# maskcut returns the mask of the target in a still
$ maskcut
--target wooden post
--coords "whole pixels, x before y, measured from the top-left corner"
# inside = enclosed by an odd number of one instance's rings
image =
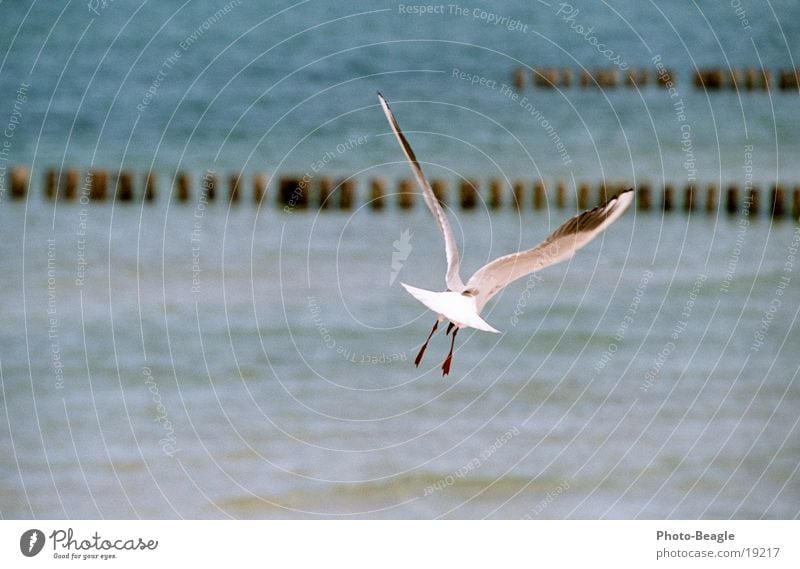
[[[414,187],[413,182],[407,179],[404,179],[399,182],[398,193],[398,204],[401,209],[412,209],[414,202]]]
[[[731,70],[729,78],[730,80],[730,87],[735,90],[741,90],[745,85],[745,75],[744,71],[738,68],[735,68]]]
[[[341,180],[338,185],[340,195],[339,204],[340,209],[345,210],[351,210],[353,205],[355,192],[355,181],[351,178],[346,178],[348,179]]]
[[[255,202],[259,204],[264,200],[266,196],[267,178],[265,174],[257,171],[253,178],[253,197]]]
[[[229,201],[233,203],[238,203],[240,198],[240,193],[241,173],[234,173],[229,175],[228,179],[229,193]]]
[[[800,221],[800,186],[795,186],[793,193],[793,201],[792,216],[795,221]]]
[[[80,181],[80,176],[79,171],[73,168],[70,168],[66,171],[65,178],[64,198],[71,201],[76,198]]]
[[[29,175],[28,169],[20,166],[15,166],[10,169],[9,174],[10,195],[12,199],[21,199],[25,197],[27,190]]]
[[[176,179],[177,190],[176,193],[176,197],[179,202],[184,202],[189,201],[191,189],[191,180],[189,174],[185,172],[179,172]]]
[[[726,209],[729,214],[736,214],[739,208],[738,199],[738,187],[732,184],[728,187],[727,192]]]
[[[211,201],[215,200],[216,196],[217,183],[218,183],[217,177],[215,173],[211,171],[207,171],[203,178],[203,192],[207,200]]]
[[[560,209],[564,209],[566,206],[566,194],[567,190],[566,185],[560,180],[556,182],[555,188],[556,196],[555,198],[556,202],[556,206]]]
[[[718,193],[717,188],[715,184],[709,184],[707,190],[707,194],[705,208],[707,213],[712,214],[716,212],[718,205]]]
[[[767,90],[770,88],[771,78],[771,74],[767,69],[748,68],[745,77],[745,85],[748,90],[760,89]]]
[[[290,211],[295,207],[303,209],[308,207],[310,190],[308,186],[310,182],[307,178],[284,177],[279,180],[279,189],[277,197],[280,204]]]
[[[718,90],[723,86],[724,80],[724,75],[720,69],[697,69],[695,73],[694,83],[697,88],[702,88],[706,90]]]
[[[771,87],[771,76],[772,78],[771,72],[767,69],[761,69],[761,86],[762,90],[769,90]]]
[[[386,185],[384,180],[380,178],[373,178],[370,182],[370,205],[372,209],[379,210],[384,208],[384,198]]]
[[[557,87],[559,80],[559,74],[557,69],[551,68],[541,69],[541,68],[534,71],[534,83],[537,87],[552,88]]]
[[[513,82],[516,89],[520,90],[524,89],[526,81],[526,73],[524,68],[517,68],[514,72],[513,78]]]
[[[618,74],[617,69],[600,69],[595,72],[594,76],[599,87],[604,88],[611,88],[616,87],[618,80]]]
[[[669,69],[665,69],[665,74],[657,74],[656,78],[657,84],[663,88],[668,88],[670,82],[674,85],[677,83],[675,75],[673,71]]]
[[[637,202],[639,210],[646,211],[650,210],[651,206],[651,189],[649,184],[643,183],[639,185],[638,191]]]
[[[779,87],[783,90],[798,90],[800,87],[800,71],[796,70],[782,70],[779,75]]]
[[[772,217],[778,219],[783,217],[785,213],[785,189],[781,184],[777,184],[772,187],[771,204],[771,213]]]
[[[533,189],[534,194],[533,201],[533,205],[535,210],[540,210],[544,208],[546,201],[546,189],[543,180],[538,179],[534,182]]]
[[[144,200],[148,202],[154,202],[156,195],[156,187],[157,183],[156,174],[150,170],[145,176],[145,183]]]
[[[463,179],[460,184],[460,204],[462,209],[472,209],[476,207],[478,194],[478,182],[470,179]]]
[[[759,200],[760,194],[758,188],[754,186],[749,192],[749,200],[750,204],[749,211],[749,215],[751,218],[758,214],[759,210]]]
[[[513,205],[517,210],[521,209],[523,204],[525,192],[525,185],[523,181],[518,180],[513,183],[512,187],[513,199]]]
[[[601,205],[607,202],[610,196],[608,185],[604,182],[601,182],[598,188],[598,200],[597,205]]]
[[[132,174],[128,171],[122,171],[117,174],[116,195],[116,200],[122,202],[128,202],[133,200],[133,189]]]
[[[588,183],[580,183],[578,187],[577,202],[577,209],[582,211],[588,209],[589,197],[589,193],[590,189]]]
[[[52,200],[56,199],[57,195],[58,171],[54,168],[48,168],[45,173],[45,195],[48,200]]]
[[[444,180],[436,179],[431,182],[431,187],[434,194],[438,201],[441,205],[445,205],[447,200],[447,184]]]
[[[319,198],[318,207],[323,210],[327,209],[331,206],[333,189],[333,180],[328,176],[323,176],[319,181],[319,192],[318,196]]]
[[[696,193],[694,185],[690,183],[686,186],[685,191],[684,211],[691,212],[695,210],[695,195]]]
[[[499,209],[502,205],[503,181],[496,179],[490,180],[489,189],[490,196],[489,201],[489,207],[493,209]]]
[[[106,199],[107,193],[107,186],[108,176],[106,171],[101,169],[94,169],[91,174],[90,199],[101,201]]]
[[[674,193],[674,189],[672,185],[666,184],[664,187],[663,191],[662,210],[666,212],[667,211],[671,211],[673,208]]]

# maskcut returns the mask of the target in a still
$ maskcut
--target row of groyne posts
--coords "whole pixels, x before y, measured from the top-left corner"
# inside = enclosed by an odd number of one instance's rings
[[[790,190],[782,183],[773,184],[767,195],[768,201],[762,205],[762,190],[750,183],[740,188],[739,184],[729,184],[722,193],[716,184],[708,184],[704,189],[692,183],[683,187],[682,198],[674,185],[664,184],[658,197],[649,183],[640,183],[637,188],[637,209],[644,211],[658,209],[666,212],[674,210],[717,212],[724,193],[724,209],[731,214],[746,210],[749,215],[756,215],[763,209],[775,219],[791,214],[794,219],[800,219],[800,183]],[[503,207],[508,201],[513,208],[539,210],[554,206],[563,209],[573,202],[579,211],[603,203],[610,197],[631,186],[623,183],[599,183],[593,189],[589,183],[579,183],[574,190],[562,181],[556,181],[550,193],[544,180],[506,182],[497,178],[487,181],[488,193],[484,195],[479,181],[472,179],[460,179],[457,190],[457,204],[465,211],[479,206],[494,210]],[[61,173],[55,168],[45,172],[44,193],[47,200],[103,202],[111,196],[115,202],[155,201],[157,189],[156,173],[148,172],[142,178],[142,191],[137,194],[133,174],[128,171],[113,173],[100,169],[89,170],[83,177],[77,169],[70,168]],[[308,208],[350,210],[357,203],[357,190],[355,178],[335,179],[324,176],[315,181],[306,176],[281,176],[276,183],[275,202],[285,211]],[[369,182],[366,206],[375,210],[383,209],[392,197],[398,209],[407,210],[413,208],[420,191],[411,179],[400,179],[391,193],[384,178],[372,178]],[[245,186],[242,173],[228,174],[225,198],[217,173],[207,172],[202,176],[200,195],[206,200],[226,199],[233,204],[241,201]],[[8,171],[8,179],[11,197],[20,200],[26,197],[29,178],[28,169],[17,166]],[[190,202],[193,189],[192,176],[186,172],[179,172],[174,179],[174,199],[179,202]],[[265,173],[255,173],[251,177],[253,202],[260,204],[268,198],[267,190],[270,181]],[[448,204],[448,182],[436,178],[431,183],[434,194],[441,203]]]
[[[586,88],[592,87],[613,88],[618,86],[643,87],[652,84],[667,88],[677,84],[677,79],[673,70],[665,68],[650,70],[642,68],[622,70],[615,68],[576,71],[569,68],[536,68],[532,70],[525,68],[516,68],[513,73],[512,80],[517,89],[524,89],[528,84],[545,89],[566,88],[576,85]],[[730,69],[710,68],[699,68],[693,72],[693,83],[696,88],[707,90],[719,90],[726,89],[756,91],[766,91],[777,87],[782,90],[800,90],[800,71],[793,69],[778,70],[775,74],[767,68],[734,68]]]

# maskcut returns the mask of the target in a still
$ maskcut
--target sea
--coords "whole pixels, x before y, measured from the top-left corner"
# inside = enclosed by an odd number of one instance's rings
[[[1,2],[0,32],[0,518],[5,519],[376,519],[790,519],[800,517],[800,225],[791,210],[793,190],[800,183],[798,89],[778,89],[778,76],[800,58],[800,7],[794,2],[543,1],[444,3],[199,0],[177,3],[92,0],[85,2]],[[413,362],[436,317],[403,290],[401,283],[444,291],[445,258],[442,237],[419,196],[410,211],[396,206],[396,185],[411,173],[378,105],[377,92],[385,94],[428,175],[449,183],[446,210],[461,248],[463,279],[497,256],[533,247],[577,211],[576,187],[608,185],[652,186],[653,208],[634,207],[570,260],[521,279],[497,294],[482,315],[500,334],[464,329],[457,336],[451,374],[440,373],[451,340],[439,328],[418,368]],[[275,203],[281,176],[354,180],[357,198],[351,209],[285,206]],[[773,89],[697,89],[694,71],[769,69]],[[88,200],[88,171],[133,171],[136,194],[132,202]],[[738,190],[739,210],[683,211],[683,189],[689,185]],[[502,207],[459,208],[456,189],[463,179],[499,180],[506,190]],[[560,208],[550,192],[543,208],[510,206],[510,184],[538,180],[567,187],[567,204]],[[79,171],[76,199],[45,199],[45,176]],[[553,88],[532,85],[533,68],[571,69],[572,85]],[[580,87],[581,70],[617,69],[619,87]],[[31,181],[22,200],[10,193],[11,167],[26,167]],[[772,219],[768,191],[777,183],[786,188],[786,215]],[[386,208],[376,211],[367,197],[374,177],[386,181]],[[190,173],[193,193],[185,203],[174,198],[177,173]],[[198,189],[205,171],[220,178],[217,200],[208,200]],[[236,204],[225,199],[230,173],[243,173],[242,197]],[[264,199],[254,203],[250,179],[260,172],[270,181]],[[664,184],[676,187],[674,211],[657,207]],[[142,181],[148,172],[157,180],[155,200],[142,200]],[[647,83],[624,85],[628,69],[647,72]],[[761,190],[759,205],[743,200],[750,186]],[[654,78],[667,70],[674,83],[664,88]],[[526,84],[515,88],[514,73],[522,68]]]

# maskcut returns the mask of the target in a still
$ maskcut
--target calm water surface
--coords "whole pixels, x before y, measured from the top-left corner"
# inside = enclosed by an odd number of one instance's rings
[[[4,185],[0,205],[0,514],[4,518],[280,518],[293,517],[456,518],[795,518],[800,511],[798,261],[798,225],[789,219],[771,224],[762,210],[758,217],[632,211],[571,261],[511,285],[486,309],[485,319],[504,333],[460,332],[451,376],[442,379],[439,369],[450,339],[436,336],[419,370],[411,362],[434,320],[399,284],[441,289],[444,251],[428,212],[373,211],[362,206],[369,178],[382,175],[393,185],[409,172],[377,106],[376,89],[386,94],[430,175],[455,183],[460,177],[565,180],[570,186],[570,209],[449,212],[462,250],[464,277],[495,256],[534,245],[574,212],[575,182],[622,181],[726,186],[729,182],[800,182],[797,96],[789,91],[703,93],[690,85],[693,66],[788,68],[800,58],[795,2],[743,3],[751,25],[748,30],[728,3],[579,2],[576,19],[632,66],[654,71],[657,56],[679,76],[675,96],[659,88],[524,90],[537,116],[500,88],[518,65],[605,68],[611,64],[547,2],[471,3],[466,14],[404,15],[396,3],[232,3],[190,2],[181,8],[165,4],[115,2],[94,14],[84,4],[3,3],[0,44],[0,127],[14,124],[0,167],[23,163],[33,171],[29,199],[12,203]],[[259,208],[248,197],[238,207],[197,201],[196,182],[206,168],[224,177],[230,171],[356,176],[360,195],[352,212],[277,211],[273,187]],[[48,203],[41,198],[44,169],[73,167],[158,173],[159,197],[152,205]],[[172,175],[181,168],[194,175],[195,193],[187,205],[171,201]],[[487,23],[479,10],[519,20],[525,32]],[[554,128],[571,160],[567,164],[542,120]],[[460,78],[454,69],[487,79],[482,86]]]

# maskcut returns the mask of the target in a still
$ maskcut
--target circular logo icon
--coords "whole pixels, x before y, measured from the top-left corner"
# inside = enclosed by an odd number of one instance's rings
[[[38,554],[43,548],[45,544],[45,536],[43,532],[37,529],[30,529],[23,533],[20,539],[20,549],[22,554],[27,557],[32,557]]]

